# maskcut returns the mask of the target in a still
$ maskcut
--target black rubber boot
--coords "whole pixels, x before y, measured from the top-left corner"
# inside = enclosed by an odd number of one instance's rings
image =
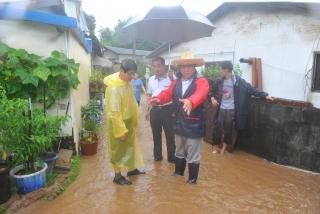
[[[186,167],[186,161],[183,157],[183,159],[179,158],[176,157],[175,164],[175,171],[172,176],[184,176],[184,172]]]
[[[127,175],[128,177],[138,175],[144,174],[146,173],[137,169],[135,169],[135,170],[127,172]]]
[[[128,180],[120,174],[116,174],[114,178],[113,183],[120,185],[131,185],[132,183],[132,182]]]
[[[189,163],[188,165],[189,175],[189,179],[187,181],[188,184],[196,184],[197,182],[197,181],[199,170],[200,163]]]

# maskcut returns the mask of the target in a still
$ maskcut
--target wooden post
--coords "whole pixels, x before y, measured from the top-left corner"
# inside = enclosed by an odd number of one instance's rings
[[[257,83],[257,88],[262,91],[263,87],[262,78],[262,65],[261,58],[258,58],[257,61],[256,65]]]
[[[257,87],[257,77],[256,72],[257,74],[256,69],[256,62],[257,62],[256,58],[252,58],[252,85],[253,87]]]

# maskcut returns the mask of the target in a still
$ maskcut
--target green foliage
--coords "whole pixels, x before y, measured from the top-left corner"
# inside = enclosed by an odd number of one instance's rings
[[[6,90],[8,99],[17,98],[27,99],[31,98],[33,102],[46,103],[45,108],[50,108],[55,102],[57,100],[65,98],[68,94],[71,87],[76,89],[80,82],[78,78],[79,65],[73,59],[69,59],[62,53],[54,50],[49,58],[43,58],[37,55],[29,53],[23,49],[17,49],[11,48],[0,42],[0,85]]]
[[[0,214],[6,214],[7,213],[7,209],[1,205],[0,206]]]
[[[96,24],[96,20],[94,16],[84,13],[87,25],[89,30],[90,36],[96,35],[95,34]]]
[[[211,79],[212,80],[219,77],[219,70],[217,66],[208,66],[203,70],[202,75],[208,79]]]
[[[41,109],[34,109],[33,112],[29,111],[29,105],[27,100],[19,99],[15,99],[9,100],[3,97],[0,101],[0,145],[3,147],[4,151],[8,151],[14,154],[14,164],[25,164],[27,170],[35,172],[36,170],[35,162],[43,152],[51,149],[53,141],[55,140],[59,133],[62,124],[66,121],[66,117],[44,115]]]
[[[86,105],[81,107],[81,118],[84,120],[90,120],[99,121],[102,114],[100,106],[97,102],[96,100],[90,100],[88,104]]]
[[[103,28],[100,32],[100,41],[102,45],[107,46],[112,46],[125,48],[132,49],[133,47],[133,43],[130,39],[122,30],[122,29],[131,19],[131,17],[128,18],[123,20],[118,20],[118,22],[116,26],[113,31],[108,28]],[[137,42],[136,40],[136,47],[137,49],[146,50],[150,50],[150,51],[155,49],[161,45],[160,43],[151,42],[143,41],[138,40]]]
[[[241,77],[242,77],[243,73],[243,70],[241,69],[239,64],[236,64],[234,71],[234,73]]]
[[[104,77],[102,72],[97,70],[93,70],[90,77],[90,93],[102,93],[104,92],[103,81]]]
[[[137,68],[138,66],[137,72],[139,77],[143,79],[144,77],[145,79],[146,70],[147,66],[147,62],[144,60],[139,59],[138,61],[137,59]]]
[[[79,175],[80,173],[80,166],[81,160],[80,156],[76,156],[71,159],[71,175],[68,179],[59,189],[55,194],[55,198],[56,197],[62,194],[68,186],[74,182]]]
[[[104,77],[102,73],[103,72],[101,72],[97,70],[93,70],[90,77],[90,81],[102,81]]]
[[[91,143],[92,137],[98,136],[97,135],[100,129],[100,125],[99,122],[101,118],[102,114],[102,112],[100,106],[97,102],[98,101],[93,99],[89,101],[89,103],[81,108],[81,117],[83,121],[83,134],[81,134],[85,137],[83,138],[86,143]]]
[[[49,173],[48,172],[46,179],[46,187],[49,187],[53,185],[58,177],[59,177],[59,173],[53,172]]]

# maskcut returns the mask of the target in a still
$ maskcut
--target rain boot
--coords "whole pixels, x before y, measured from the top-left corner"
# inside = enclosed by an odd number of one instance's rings
[[[197,181],[199,170],[200,163],[189,163],[188,165],[189,175],[189,179],[187,181],[188,184],[196,184],[197,182]]]
[[[184,172],[186,167],[186,159],[182,158],[177,158],[176,156],[175,165],[175,172],[171,175],[174,176],[184,176]]]

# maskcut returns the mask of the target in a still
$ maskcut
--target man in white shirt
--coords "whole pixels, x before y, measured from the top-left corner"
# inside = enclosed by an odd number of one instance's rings
[[[152,108],[148,106],[146,113],[146,118],[150,120],[153,136],[154,146],[153,154],[154,153],[154,161],[160,161],[163,159],[162,154],[162,129],[164,130],[166,138],[167,152],[168,162],[174,163],[175,159],[175,142],[173,126],[173,120],[172,116],[173,110],[172,102],[171,102],[160,105],[157,105],[152,107]],[[170,85],[172,80],[169,76],[167,72],[167,68],[165,64],[165,60],[161,57],[157,57],[152,60],[152,67],[155,73],[155,75],[151,77],[148,82],[147,90],[148,100],[152,97],[159,95],[163,90],[167,89]]]

